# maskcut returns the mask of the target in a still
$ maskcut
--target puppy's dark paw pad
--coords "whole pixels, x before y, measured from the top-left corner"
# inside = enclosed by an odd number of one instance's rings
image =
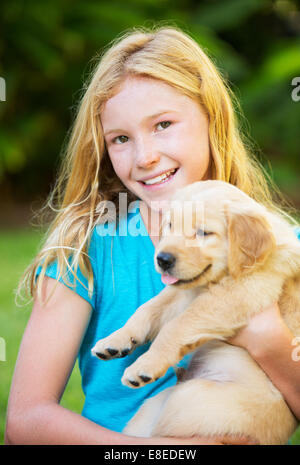
[[[99,358],[104,360],[108,358],[107,357],[104,353],[98,352],[96,352],[96,356]]]
[[[152,378],[148,376],[144,375],[141,375],[139,376],[144,383],[146,383],[150,381],[151,379],[152,381]]]
[[[121,352],[120,357],[122,358],[126,356],[130,353],[130,348],[125,348],[127,349],[123,349]]]
[[[106,349],[108,353],[112,356],[116,356],[114,355],[118,354],[119,351],[115,349],[108,348]]]
[[[136,387],[140,386],[138,385],[140,384],[136,381],[132,380],[128,380],[130,384]]]

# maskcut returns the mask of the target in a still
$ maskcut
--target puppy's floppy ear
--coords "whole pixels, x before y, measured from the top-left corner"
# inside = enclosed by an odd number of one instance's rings
[[[229,272],[233,277],[237,277],[244,273],[251,272],[255,267],[263,264],[275,248],[276,244],[275,239],[271,231],[270,226],[267,221],[262,215],[252,212],[244,212],[236,213],[228,212],[228,240],[229,244],[228,265]]]

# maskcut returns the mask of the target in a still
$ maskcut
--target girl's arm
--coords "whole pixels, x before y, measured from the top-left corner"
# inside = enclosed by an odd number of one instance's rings
[[[8,406],[5,444],[158,444],[199,444],[248,443],[246,438],[217,438],[211,439],[198,437],[192,438],[135,438],[111,431],[59,405],[59,403],[71,372],[84,334],[90,318],[91,308],[87,302],[73,291],[59,282],[56,289],[47,305],[43,305],[36,299],[20,348],[12,384]],[[56,281],[51,278],[46,278],[43,287],[43,297],[47,297]]]
[[[299,356],[300,352],[295,345],[296,341],[300,345],[300,340],[294,336],[285,323],[281,316],[278,305],[274,304],[273,306],[264,310],[263,312],[252,317],[248,325],[240,331],[235,337],[230,340],[232,344],[244,347],[261,367],[282,394],[294,415],[300,420],[300,358]]]
[[[99,427],[80,416],[61,407],[59,402],[72,369],[83,336],[90,317],[91,307],[85,300],[59,282],[57,288],[47,305],[43,305],[36,300],[21,344],[12,384],[7,413],[6,443],[19,444],[81,444],[89,439],[95,443],[100,440]],[[43,299],[48,296],[55,282],[52,278],[45,278],[43,289]]]

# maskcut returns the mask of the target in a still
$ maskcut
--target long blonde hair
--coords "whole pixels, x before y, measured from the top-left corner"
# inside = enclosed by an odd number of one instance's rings
[[[91,296],[94,284],[92,269],[87,253],[92,230],[99,219],[98,205],[104,200],[116,201],[119,193],[127,191],[114,172],[106,150],[100,118],[100,114],[104,104],[116,91],[126,76],[131,75],[146,76],[161,80],[199,102],[208,116],[211,159],[212,179],[222,180],[233,184],[258,201],[273,209],[278,209],[273,199],[267,178],[260,165],[249,152],[249,146],[240,130],[236,114],[241,112],[233,93],[211,59],[192,38],[174,25],[148,28],[139,27],[127,31],[110,43],[100,59],[83,94],[55,186],[49,197],[46,206],[52,210],[54,217],[45,236],[46,240],[34,260],[25,271],[17,292],[17,297],[23,288],[34,298],[37,294],[41,298],[42,281],[48,264],[57,259],[60,276],[64,276],[67,270],[76,277],[78,266],[88,281],[88,289]],[[41,275],[36,282],[36,270],[42,265]]]

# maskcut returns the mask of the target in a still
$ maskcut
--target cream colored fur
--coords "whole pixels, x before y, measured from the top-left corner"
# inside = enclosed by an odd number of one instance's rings
[[[195,351],[189,368],[178,384],[147,400],[123,431],[134,436],[184,436],[245,435],[257,440],[261,444],[285,444],[297,426],[297,422],[280,393],[265,374],[244,349],[230,345],[224,342],[247,324],[251,317],[278,300],[283,319],[295,335],[300,335],[300,244],[290,224],[284,219],[268,211],[234,186],[220,181],[203,181],[179,190],[169,211],[164,216],[161,239],[156,250],[155,259],[162,252],[173,254],[177,261],[168,274],[179,279],[177,283],[166,286],[161,293],[140,307],[124,327],[98,342],[92,351],[97,356],[108,359],[121,356],[149,340],[153,340],[150,349],[125,370],[122,382],[130,387],[140,387],[164,375],[168,368],[177,364],[185,354]],[[156,260],[157,271],[163,273]],[[192,204],[193,209],[187,208],[187,203]]]

